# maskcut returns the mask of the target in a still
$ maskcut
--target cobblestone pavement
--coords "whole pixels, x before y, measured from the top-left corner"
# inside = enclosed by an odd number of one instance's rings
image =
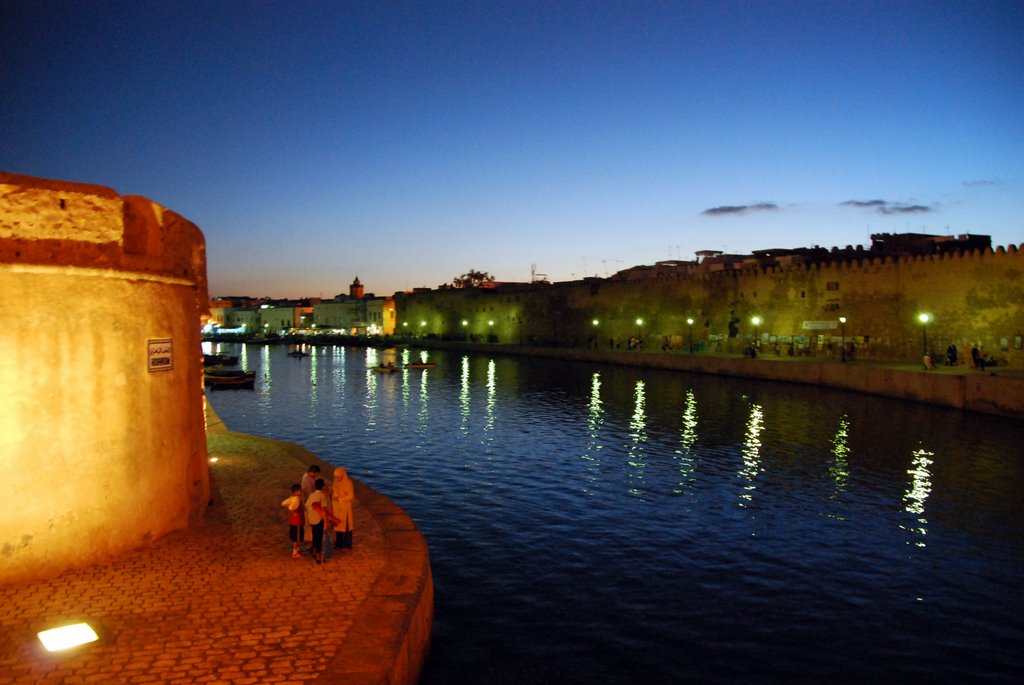
[[[308,557],[292,559],[285,511],[280,505],[310,463],[320,461],[301,447],[221,430],[209,438],[210,454],[219,460],[211,465],[213,500],[205,520],[197,527],[171,535],[104,565],[68,572],[51,579],[0,587],[0,685],[11,683],[55,684],[104,683],[233,684],[308,682],[320,676],[350,632],[353,617],[385,566],[386,546],[379,522],[356,500],[354,549],[332,557],[319,566]],[[39,631],[78,621],[89,621],[101,639],[64,653],[46,653],[36,635]]]

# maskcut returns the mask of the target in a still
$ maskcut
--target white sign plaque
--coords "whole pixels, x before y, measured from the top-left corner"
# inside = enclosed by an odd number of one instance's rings
[[[172,339],[157,339],[148,341],[148,368],[149,372],[170,370],[173,368]]]

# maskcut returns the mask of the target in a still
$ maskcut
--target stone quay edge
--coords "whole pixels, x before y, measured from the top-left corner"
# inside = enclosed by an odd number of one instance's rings
[[[0,585],[0,684],[136,683],[246,685],[260,683],[350,685],[411,685],[419,681],[428,656],[434,607],[433,586],[427,542],[413,521],[395,502],[356,480],[354,550],[335,553],[319,566],[307,556],[292,560],[285,513],[280,504],[310,463],[318,463],[329,477],[334,467],[298,445],[229,431],[209,407],[207,429],[212,489],[207,515],[194,527],[173,533],[105,563],[66,571],[55,577]],[[100,640],[65,652],[46,653],[36,636],[39,631],[81,621],[90,622]]]
[[[923,365],[857,361],[841,363],[837,360],[808,359],[766,355],[750,358],[741,355],[689,354],[684,351],[662,352],[626,351],[571,347],[526,346],[446,341],[416,341],[414,347],[489,354],[502,354],[590,363],[619,365],[781,382],[807,384],[1024,420],[1024,369],[996,367],[981,372],[962,365],[954,367],[937,366],[934,370],[924,371]]]

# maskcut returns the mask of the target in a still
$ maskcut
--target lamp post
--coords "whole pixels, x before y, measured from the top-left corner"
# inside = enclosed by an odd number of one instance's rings
[[[763,320],[759,316],[755,316],[750,320],[754,326],[754,336],[752,344],[752,347],[756,348],[759,335],[759,326]]]
[[[841,362],[845,363],[846,359],[845,342],[845,324],[847,320],[845,316],[840,316],[839,321],[841,325]]]
[[[689,354],[692,355],[693,351],[692,330],[692,326],[695,320],[691,317],[687,317],[688,333],[688,344]]]
[[[927,326],[932,317],[926,313],[920,313],[918,318],[922,325],[923,337],[923,355],[928,355],[927,329]]]

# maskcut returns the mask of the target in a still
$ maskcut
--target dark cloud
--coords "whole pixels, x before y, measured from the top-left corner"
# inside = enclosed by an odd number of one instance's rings
[[[925,213],[933,211],[932,207],[920,205],[896,205],[888,208],[886,213],[893,214],[920,213]]]
[[[779,206],[774,203],[756,203],[752,204],[735,206],[721,206],[708,209],[702,212],[702,215],[713,216],[738,215],[750,212],[759,211],[775,211],[779,210]]]
[[[839,206],[845,206],[859,208],[884,208],[888,203],[883,200],[869,200],[867,201],[853,200],[841,202]]]
[[[874,210],[883,215],[927,213],[935,210],[935,206],[932,207],[916,204],[911,205],[902,203],[896,203],[878,199],[873,200],[850,200],[839,203],[840,206]]]

